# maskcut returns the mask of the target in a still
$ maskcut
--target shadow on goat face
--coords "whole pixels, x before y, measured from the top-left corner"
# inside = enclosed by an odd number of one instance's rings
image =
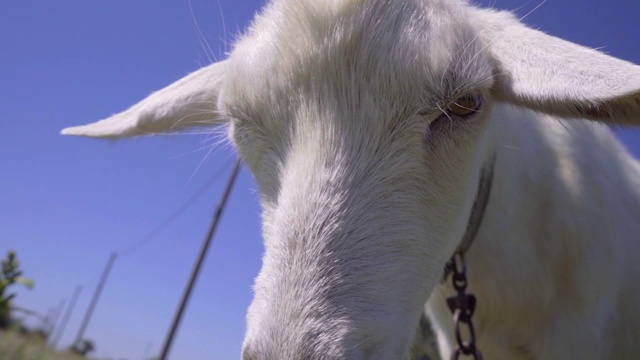
[[[445,262],[462,236],[477,186],[479,169],[485,157],[482,135],[490,105],[486,93],[491,84],[491,69],[482,45],[469,25],[455,21],[465,16],[441,15],[431,20],[419,3],[371,2],[327,9],[328,5],[273,5],[256,23],[251,33],[238,44],[231,58],[220,108],[231,121],[231,137],[259,183],[263,207],[265,252],[263,266],[255,284],[255,297],[248,314],[248,328],[244,353],[244,359],[399,358],[407,356],[422,309],[431,288],[438,282]],[[438,12],[454,13],[462,11],[439,4]],[[305,27],[300,26],[300,10],[308,11]]]

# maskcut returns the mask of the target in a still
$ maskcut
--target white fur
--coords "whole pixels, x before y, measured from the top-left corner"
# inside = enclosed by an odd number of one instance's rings
[[[640,167],[603,124],[565,118],[580,117],[609,123],[640,124],[640,67],[527,28],[507,13],[482,10],[454,0],[274,0],[257,16],[251,29],[237,44],[229,59],[205,68],[156,93],[126,111],[98,123],[64,130],[65,134],[101,137],[120,137],[175,130],[185,127],[228,123],[234,143],[260,185],[266,251],[248,316],[243,359],[408,359],[425,302],[445,359],[454,345],[451,318],[444,300],[453,290],[441,281],[442,269],[462,238],[476,193],[481,167],[495,155],[494,188],[478,235],[468,254],[470,291],[477,295],[479,306],[473,321],[485,359],[630,359],[640,350],[640,291],[637,286],[640,279]],[[443,113],[452,102],[468,92],[483,98],[479,113],[467,118]]]

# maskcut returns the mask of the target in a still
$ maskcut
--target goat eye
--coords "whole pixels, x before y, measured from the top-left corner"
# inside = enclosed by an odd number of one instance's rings
[[[467,117],[477,112],[480,108],[482,104],[482,100],[480,96],[476,94],[472,95],[466,95],[459,98],[449,105],[447,109],[447,114],[461,117]]]

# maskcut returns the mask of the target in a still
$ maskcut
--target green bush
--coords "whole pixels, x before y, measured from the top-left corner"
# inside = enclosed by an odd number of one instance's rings
[[[16,295],[15,293],[8,293],[8,288],[16,284],[20,284],[30,289],[34,286],[33,280],[22,276],[22,271],[19,270],[19,263],[16,258],[16,255],[14,251],[9,251],[6,259],[1,262],[2,271],[0,274],[0,329],[7,329],[11,324],[11,318],[12,302]]]

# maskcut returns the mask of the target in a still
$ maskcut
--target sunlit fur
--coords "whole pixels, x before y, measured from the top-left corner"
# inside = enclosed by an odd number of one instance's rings
[[[467,255],[470,287],[480,303],[474,318],[479,346],[486,359],[630,359],[640,350],[640,290],[636,287],[640,279],[640,167],[603,124],[559,117],[582,117],[607,123],[640,124],[640,67],[526,28],[508,13],[478,9],[458,0],[275,0],[263,10],[227,60],[208,66],[157,92],[125,112],[93,124],[63,130],[65,134],[113,138],[173,131],[192,126],[227,124],[235,146],[260,185],[265,253],[249,313],[242,359],[409,359],[423,310],[433,321],[442,357],[447,358],[454,344],[451,318],[443,299],[454,291],[441,280],[444,265],[455,250],[465,230],[483,166],[496,156],[493,189],[479,233]],[[446,109],[466,93],[482,100],[478,112],[462,119]]]

